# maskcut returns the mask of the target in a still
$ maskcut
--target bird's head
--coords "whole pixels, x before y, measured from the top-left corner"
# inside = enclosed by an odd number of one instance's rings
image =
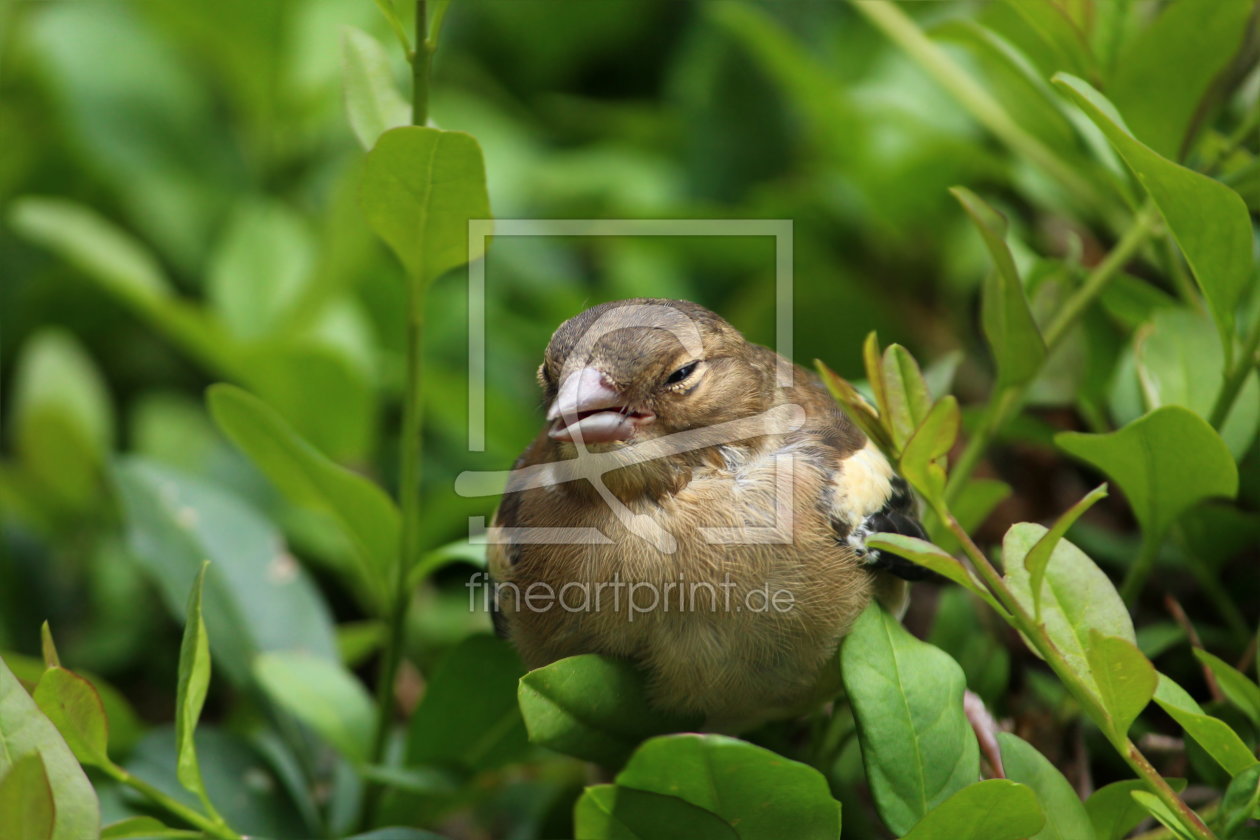
[[[629,441],[647,439],[742,417],[766,408],[772,372],[752,351],[753,347],[730,324],[706,308],[686,301],[641,298],[607,303],[590,308],[562,324],[551,339],[538,374],[548,408],[549,436],[554,441],[580,443],[602,449]]]

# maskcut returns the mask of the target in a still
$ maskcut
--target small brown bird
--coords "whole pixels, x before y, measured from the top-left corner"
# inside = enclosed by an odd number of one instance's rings
[[[517,461],[492,529],[489,570],[496,583],[496,625],[516,646],[530,669],[576,654],[596,653],[633,660],[647,673],[651,702],[664,711],[704,715],[706,728],[729,731],[801,710],[839,685],[832,661],[838,642],[873,596],[897,610],[905,604],[905,579],[918,579],[925,571],[901,557],[866,549],[865,536],[878,530],[924,536],[913,516],[913,497],[882,455],[837,407],[816,376],[745,338],[721,317],[693,302],[636,298],[597,305],[559,326],[537,373],[547,404],[547,425]]]

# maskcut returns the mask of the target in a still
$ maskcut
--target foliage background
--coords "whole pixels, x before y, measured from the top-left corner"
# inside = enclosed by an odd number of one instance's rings
[[[123,1],[8,3],[0,17],[0,209],[0,366],[4,437],[0,476],[0,651],[37,656],[41,622],[51,622],[65,663],[110,683],[112,758],[169,778],[179,636],[186,588],[140,557],[147,532],[127,500],[122,454],[201,481],[280,526],[286,548],[262,551],[272,575],[310,575],[310,596],[279,611],[264,602],[239,617],[262,642],[337,628],[343,658],[367,677],[383,630],[343,582],[349,548],[328,521],[288,502],[215,428],[202,399],[208,384],[229,380],[258,393],[325,454],[393,488],[404,363],[404,273],[364,222],[357,203],[363,156],[343,110],[342,26],[356,26],[385,44],[402,90],[405,69],[384,19],[369,2]],[[497,218],[792,218],[795,238],[795,355],[859,380],[865,334],[905,345],[964,405],[964,428],[974,428],[995,376],[978,317],[990,255],[948,187],[962,183],[1005,213],[1035,313],[1044,320],[1119,238],[1135,193],[1114,156],[1045,79],[1064,69],[1098,82],[1143,141],[1231,182],[1255,213],[1258,204],[1256,28],[1192,0],[1194,25],[1171,23],[1159,2],[1063,3],[1091,15],[1092,53],[1073,67],[1009,3],[912,3],[907,10],[1073,178],[1065,181],[953,95],[846,3],[460,1],[449,10],[431,82],[433,125],[472,132],[484,150],[491,205]],[[485,665],[467,684],[515,686],[514,665],[486,640],[487,615],[467,609],[466,517],[489,514],[495,500],[461,498],[452,489],[459,471],[507,466],[539,426],[533,371],[553,327],[595,301],[642,295],[690,298],[719,311],[757,342],[774,342],[770,240],[500,238],[488,254],[489,418],[486,453],[466,452],[467,293],[462,269],[434,283],[427,297],[423,541],[459,559],[415,592],[400,703],[410,710],[436,672],[462,657]],[[978,541],[993,546],[1014,521],[1050,521],[1100,480],[1052,443],[1055,430],[1109,431],[1166,402],[1209,415],[1224,362],[1182,257],[1163,236],[1142,247],[1061,347],[978,469],[1002,501],[975,527]],[[1232,662],[1254,659],[1260,560],[1260,385],[1250,376],[1224,434],[1242,479],[1236,504],[1203,504],[1181,519],[1135,612],[1143,650],[1201,699],[1212,700],[1167,592],[1189,616],[1203,646]],[[957,591],[922,585],[907,624],[954,656],[995,713],[1049,756],[1081,791],[1121,775],[1064,693],[1013,637]],[[398,812],[458,836],[563,836],[583,776],[575,762],[528,753],[518,719],[497,756],[472,758],[455,735],[429,763],[459,772]],[[274,712],[241,662],[235,676],[212,683],[202,754],[212,788],[245,778],[249,796],[228,806],[244,831],[298,837],[325,827],[279,779]],[[1074,527],[1071,537],[1119,581],[1142,540],[1124,496],[1114,493]],[[854,774],[856,747],[835,779],[850,836],[879,836]],[[51,197],[55,230],[82,233],[79,251],[40,224],[30,197]],[[1238,315],[1240,338],[1260,319],[1254,269]],[[100,782],[107,822],[135,807],[110,782]],[[481,731],[430,711],[428,733]],[[350,783],[333,773],[330,825],[351,823],[334,801]],[[1214,708],[1254,744],[1254,727],[1225,703]],[[1161,359],[1138,371],[1133,347],[1151,338]],[[1167,773],[1184,775],[1196,757],[1172,748]],[[1159,394],[1141,386],[1147,367],[1164,379]],[[174,292],[157,303],[144,289],[158,282]],[[1149,731],[1171,733],[1166,720],[1152,715]],[[456,691],[447,708],[479,702]]]

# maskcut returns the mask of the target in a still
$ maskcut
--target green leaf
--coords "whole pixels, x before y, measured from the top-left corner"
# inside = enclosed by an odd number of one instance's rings
[[[0,776],[0,834],[0,840],[50,840],[53,836],[56,814],[52,791],[42,758],[38,752],[31,752],[14,761],[6,773]]]
[[[31,336],[21,349],[14,371],[12,421],[15,448],[24,468],[68,504],[86,508],[98,498],[100,470],[112,445],[114,418],[104,381],[92,360],[73,336],[59,329],[43,329]]]
[[[1179,840],[1195,840],[1197,834],[1186,828],[1180,814],[1172,810],[1159,798],[1145,790],[1134,790],[1129,795]]]
[[[1221,720],[1205,713],[1196,701],[1175,682],[1162,673],[1159,677],[1154,699],[1182,728],[1198,744],[1232,777],[1258,763],[1256,757],[1234,730]]]
[[[588,654],[567,658],[527,673],[519,680],[518,695],[520,707],[531,742],[563,753],[611,767],[620,766],[643,740],[651,736],[696,728],[703,721],[666,715],[653,709],[647,701],[647,688],[642,673],[628,662]]]
[[[1231,781],[1222,800],[1220,814],[1221,836],[1227,840],[1235,834],[1254,815],[1260,812],[1260,764],[1256,764],[1236,775]]]
[[[1225,697],[1245,714],[1256,726],[1260,728],[1260,687],[1243,673],[1214,655],[1200,648],[1193,649],[1195,657],[1210,669]]]
[[[430,676],[423,698],[412,716],[408,730],[406,760],[408,766],[429,764],[462,767],[472,771],[492,769],[522,758],[529,745],[515,691],[524,670],[515,652],[507,642],[487,635],[476,635],[463,640],[452,649]]]
[[[50,628],[49,622],[46,620],[41,626],[41,651],[44,663],[47,668],[60,667],[60,660]]]
[[[112,764],[108,756],[108,726],[101,698],[91,683],[71,671],[58,667],[46,669],[40,677],[32,696],[40,710],[56,727],[81,764],[103,768]]]
[[[1031,312],[1024,286],[1006,242],[1007,223],[1005,218],[972,192],[962,187],[954,187],[950,191],[961,204],[978,229],[994,263],[994,270],[985,281],[982,297],[982,326],[998,366],[998,386],[1019,385],[1029,381],[1036,376],[1046,357],[1046,346]]]
[[[1147,815],[1147,811],[1131,797],[1131,792],[1149,790],[1143,780],[1129,779],[1108,784],[1094,792],[1085,802],[1085,808],[1094,827],[1094,840],[1123,840]],[[1184,779],[1168,779],[1168,784],[1179,793],[1187,785]]]
[[[1023,563],[1029,574],[1029,588],[1033,597],[1036,615],[1040,616],[1040,598],[1046,567],[1057,545],[1080,516],[1102,498],[1107,497],[1107,485],[1104,483],[1090,492],[1059,517],[1051,527],[1024,557]]]
[[[868,548],[892,552],[925,567],[957,583],[982,599],[1001,615],[1007,615],[1006,610],[999,605],[982,581],[960,561],[929,542],[905,535],[889,533],[875,533],[867,537]]]
[[[485,239],[469,241],[468,224],[471,219],[490,219],[490,211],[481,149],[476,140],[469,134],[424,127],[408,126],[385,131],[368,155],[362,185],[362,204],[370,225],[393,249],[414,281],[424,286],[442,274],[482,255]]]
[[[1125,46],[1115,63],[1115,72],[1106,89],[1134,135],[1163,157],[1176,160],[1184,156],[1188,133],[1214,80],[1230,63],[1245,38],[1246,25],[1255,5],[1249,0],[1179,0],[1164,6],[1156,20],[1137,33]]]
[[[1032,790],[1024,784],[1002,779],[992,779],[969,784],[927,813],[902,840],[1019,840],[1033,836],[1045,823],[1045,815]]]
[[[1118,747],[1122,745],[1133,722],[1151,700],[1157,684],[1157,674],[1153,665],[1141,652],[1133,641],[1119,637],[1103,635],[1091,629],[1087,654],[1091,675],[1098,690],[1098,697],[1109,716],[1112,740]]]
[[[1156,310],[1135,334],[1133,344],[1133,367],[1146,410],[1168,405],[1180,405],[1193,411],[1205,420],[1209,419],[1224,382],[1225,355],[1210,319],[1206,314],[1187,308],[1175,307]],[[1234,458],[1240,460],[1254,442],[1260,421],[1260,376],[1253,370],[1247,377],[1219,431]],[[1123,423],[1131,417],[1121,417]]]
[[[1093,835],[1092,825],[1084,807],[1071,785],[1049,760],[1034,747],[1013,734],[1004,732],[997,735],[1007,779],[1025,784],[1034,791],[1045,812],[1046,820],[1044,827],[1035,834],[1029,836],[1029,840],[1085,840]]]
[[[942,462],[956,441],[961,422],[961,416],[956,398],[948,394],[933,406],[903,448],[899,464],[901,473],[911,485],[931,501],[942,504],[947,476]]]
[[[1170,231],[1184,254],[1212,312],[1227,354],[1232,353],[1234,311],[1252,279],[1252,238],[1250,218],[1245,204],[1240,196],[1224,184],[1165,159],[1134,138],[1115,113],[1114,107],[1096,90],[1081,79],[1060,72],[1053,79],[1094,122],[1133,171],[1161,212]]]
[[[338,663],[299,651],[263,653],[255,660],[254,673],[259,683],[273,701],[304,722],[349,760],[358,763],[366,762],[372,740],[375,714],[372,700],[360,682],[346,669]]]
[[[300,650],[335,661],[337,656],[334,632],[328,609],[304,571],[287,550],[278,531],[255,510],[219,487],[136,456],[119,459],[113,472],[127,523],[128,543],[141,566],[156,583],[173,616],[183,617],[187,594],[204,560],[211,560],[215,569],[205,582],[204,615],[215,665],[239,687],[251,683],[251,663],[259,651]]]
[[[201,565],[188,596],[184,631],[181,643],[178,670],[175,722],[178,779],[185,788],[199,797],[210,813],[214,813],[202,780],[194,740],[194,736],[206,698],[211,674],[211,663],[209,643],[202,607],[204,581],[210,564],[208,560]]]
[[[1163,535],[1182,513],[1203,500],[1214,497],[1234,497],[1238,486],[1237,467],[1223,441],[1207,422],[1189,410],[1173,406],[1158,409],[1114,432],[1106,434],[1060,433],[1055,436],[1056,444],[1069,453],[1095,466],[1116,482],[1124,492],[1144,532],[1151,539]]]
[[[365,150],[371,149],[381,135],[389,129],[407,125],[410,120],[410,106],[396,88],[394,74],[390,66],[389,52],[373,37],[360,29],[347,26],[342,29],[342,63],[344,83],[344,101],[348,122],[356,137]]]
[[[349,837],[344,840],[448,840],[444,837],[421,829],[400,827],[387,827]]]
[[[15,763],[31,755],[39,755],[51,790],[56,821],[51,840],[79,840],[98,836],[100,818],[99,805],[95,792],[71,750],[51,722],[43,715],[4,661],[0,658],[0,745],[0,780],[10,774]]]
[[[258,398],[235,386],[217,383],[207,391],[207,402],[217,425],[293,502],[332,518],[354,546],[357,561],[356,580],[378,608],[383,608],[389,571],[397,561],[400,524],[398,512],[393,502],[379,487],[363,477],[332,462],[303,439],[273,410]]]
[[[739,840],[739,835],[719,817],[675,797],[609,785],[598,785],[586,788],[574,807],[574,828],[576,836],[588,840]]]
[[[1089,658],[1092,631],[1136,643],[1133,625],[1129,613],[1111,581],[1094,562],[1070,541],[1060,540],[1053,550],[1046,566],[1041,593],[1041,624],[1046,634],[1071,666],[1073,671],[1087,680],[1095,697],[1101,692],[1091,674]],[[1049,530],[1033,523],[1016,523],[1005,535],[1002,554],[1006,571],[1005,579],[1015,598],[1030,612],[1034,610],[1029,575],[1023,559]]]
[[[841,675],[856,718],[863,761],[871,791],[881,817],[894,833],[905,834],[928,812],[979,777],[978,743],[963,711],[964,674],[958,664],[944,652],[913,637],[898,621],[874,604],[864,611],[841,646]]]
[[[639,747],[616,778],[616,786],[676,797],[719,816],[742,838],[784,837],[826,840],[840,835],[840,804],[833,799],[826,779],[817,770],[741,740],[719,735],[681,734],[653,738]]]
[[[913,356],[902,346],[893,343],[884,352],[879,372],[882,385],[875,393],[883,395],[879,407],[884,415],[884,422],[891,432],[892,438],[897,448],[903,448],[923,423],[933,405],[923,374]]]
[[[1004,5],[1017,13],[1034,33],[1050,50],[1053,57],[1052,66],[1065,68],[1078,75],[1091,75],[1096,62],[1087,42],[1080,29],[1060,4],[1052,3],[1029,3],[1018,0],[1004,0]]]
[[[852,384],[835,373],[822,362],[816,359],[815,364],[826,387],[848,417],[883,451],[891,450],[891,440],[881,421],[878,413],[855,388]]]
[[[152,817],[143,816],[126,818],[103,828],[99,840],[149,840],[153,838],[201,838],[205,836],[198,831],[171,829]]]

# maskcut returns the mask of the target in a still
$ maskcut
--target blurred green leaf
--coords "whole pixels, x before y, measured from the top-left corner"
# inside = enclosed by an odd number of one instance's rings
[[[1256,726],[1260,728],[1260,687],[1240,671],[1207,651],[1197,647],[1193,649],[1194,656],[1209,669],[1215,677],[1222,692],[1228,700],[1242,711]]]
[[[47,668],[38,681],[32,696],[39,709],[56,727],[79,761],[85,765],[103,767],[111,765],[107,752],[108,725],[103,704],[96,690],[87,680],[62,667]]]
[[[1029,836],[1029,840],[1083,840],[1092,836],[1092,825],[1084,808],[1074,789],[1060,771],[1034,747],[1011,733],[1001,732],[997,736],[1007,779],[1025,784],[1035,792],[1046,818],[1044,828]]]
[[[933,406],[903,448],[899,464],[901,473],[911,485],[928,499],[930,503],[943,504],[946,479],[943,461],[956,442],[961,422],[961,416],[956,398],[952,395],[947,395]]]
[[[10,422],[14,447],[26,469],[67,503],[80,507],[90,504],[99,494],[99,472],[113,443],[114,429],[113,412],[104,382],[91,358],[71,335],[57,329],[44,329],[33,334],[22,348],[15,366]]]
[[[176,701],[175,728],[177,760],[177,776],[181,784],[201,800],[208,813],[215,814],[203,783],[195,747],[194,736],[206,698],[211,674],[211,661],[209,643],[202,607],[205,576],[210,564],[206,561],[202,563],[189,593],[185,618],[185,626],[180,649]]]
[[[893,441],[898,449],[906,446],[908,441],[923,424],[933,406],[924,377],[915,359],[904,347],[894,344],[885,349],[879,371],[881,386],[875,393],[883,395],[880,407],[885,425],[889,428]]]
[[[1205,713],[1196,701],[1175,682],[1161,673],[1153,699],[1232,777],[1258,763],[1256,757],[1233,729],[1220,719]]]
[[[1221,836],[1227,840],[1235,835],[1249,819],[1254,819],[1260,810],[1260,764],[1256,764],[1237,774],[1231,781],[1222,800],[1220,814]]]
[[[1055,436],[1055,443],[1070,454],[1091,464],[1106,474],[1120,486],[1148,538],[1160,537],[1189,508],[1208,498],[1235,496],[1238,485],[1237,467],[1220,437],[1203,419],[1186,409],[1173,406],[1158,409],[1114,432],[1106,434],[1060,433]]]
[[[1154,667],[1133,641],[1113,636],[1107,636],[1091,629],[1087,653],[1091,675],[1099,691],[1098,697],[1109,718],[1112,740],[1118,747],[1122,745],[1133,722],[1150,701],[1155,691],[1157,676]]]
[[[365,213],[374,230],[391,246],[415,282],[424,287],[444,273],[482,255],[487,240],[469,241],[468,221],[491,218],[485,183],[485,169],[479,144],[471,135],[425,127],[408,126],[389,130],[379,138],[368,156],[362,184],[362,201]]]
[[[396,88],[394,74],[390,66],[390,54],[381,43],[367,33],[355,27],[343,27],[341,40],[345,111],[350,126],[359,142],[365,150],[370,150],[385,131],[408,124],[411,116],[409,104]]]
[[[375,715],[373,702],[361,683],[339,663],[298,651],[284,651],[259,654],[253,668],[256,679],[272,700],[307,724],[327,742],[352,761],[360,764],[367,759],[372,737]]]
[[[54,835],[56,812],[52,791],[42,758],[38,752],[30,752],[15,760],[0,778],[0,814],[3,818],[0,822],[0,840],[51,840]]]
[[[531,743],[611,767],[619,767],[642,741],[650,736],[696,728],[702,721],[665,715],[650,706],[643,674],[630,663],[593,654],[567,658],[527,673],[519,681],[518,698]]]
[[[226,675],[239,686],[249,684],[251,663],[258,652],[299,649],[335,662],[336,646],[329,610],[296,560],[288,553],[279,533],[250,506],[214,485],[140,458],[121,458],[113,472],[127,522],[128,541],[137,559],[156,583],[173,615],[182,616],[186,593],[205,559],[213,561],[206,580],[204,612],[212,652]]]
[[[1046,817],[1033,792],[1028,786],[1004,779],[992,779],[973,783],[961,789],[929,812],[904,836],[903,840],[1019,840],[1035,835],[1045,823]]]
[[[478,635],[463,640],[447,653],[442,663],[431,675],[423,698],[411,717],[407,739],[406,765],[460,766],[472,771],[487,770],[520,759],[528,749],[528,740],[514,690],[524,671],[516,654],[507,642],[490,636]]]
[[[1115,107],[1085,81],[1060,72],[1054,80],[1098,126],[1134,172],[1157,206],[1186,258],[1216,320],[1222,343],[1230,354],[1234,337],[1234,311],[1252,277],[1252,237],[1249,216],[1243,200],[1224,184],[1165,159],[1134,138],[1115,113]]]
[[[902,835],[934,808],[979,777],[979,753],[977,741],[963,711],[964,676],[960,667],[944,652],[913,637],[899,622],[874,604],[862,613],[840,648],[841,675],[855,715],[866,774],[879,814],[892,831]]]
[[[54,726],[41,712],[2,659],[0,662],[0,740],[5,746],[0,753],[0,780],[11,774],[15,763],[31,755],[39,755],[51,791],[56,819],[52,840],[78,840],[98,836],[100,815],[96,794],[74,755]]]
[[[154,818],[145,816],[127,818],[104,827],[99,840],[149,840],[153,838],[203,838],[202,832],[169,828]]]
[[[891,552],[911,560],[953,581],[979,597],[1001,615],[1007,614],[989,592],[983,582],[960,561],[929,542],[905,535],[892,533],[875,533],[867,537],[867,546],[872,549]]]
[[[207,390],[207,402],[216,423],[293,502],[333,518],[354,546],[357,563],[353,578],[376,609],[383,609],[388,572],[398,560],[399,519],[397,510],[391,499],[377,486],[363,477],[331,462],[300,437],[274,410],[248,392],[230,385],[218,384]]]
[[[961,187],[954,187],[951,192],[971,218],[980,233],[994,265],[984,284],[982,299],[982,322],[985,334],[996,360],[998,369],[998,386],[1021,385],[1036,376],[1046,358],[1046,347],[1030,309],[1024,286],[1006,243],[1007,223],[1005,218],[971,191]]]
[[[1184,157],[1189,134],[1213,82],[1230,63],[1244,41],[1247,21],[1255,9],[1252,0],[1179,0],[1162,7],[1158,17],[1127,42],[1116,61],[1114,73],[1105,88],[1135,137],[1164,157],[1174,161]]]
[[[833,798],[824,777],[814,768],[787,759],[761,747],[721,735],[680,734],[652,738],[639,747],[616,778],[616,786],[676,797],[719,816],[742,838],[785,837],[826,840],[840,836],[840,804]]]
[[[1019,15],[1033,32],[1052,50],[1055,67],[1069,70],[1077,75],[1088,77],[1093,74],[1095,61],[1088,44],[1080,28],[1060,3],[1028,3],[1017,0],[1003,0],[1004,4]]]
[[[574,807],[574,829],[578,837],[591,840],[739,840],[739,835],[720,817],[675,797],[611,785],[599,785],[586,788]]]
[[[419,829],[400,827],[387,827],[349,837],[345,840],[447,840],[443,836]]]
[[[1086,799],[1084,805],[1093,826],[1095,840],[1123,840],[1147,815],[1147,811],[1131,797],[1131,792],[1148,790],[1146,783],[1136,778],[1110,783],[1097,790]],[[1183,779],[1166,780],[1175,791],[1180,792],[1187,785]]]
[[[1081,515],[1102,498],[1107,497],[1107,485],[1104,483],[1090,492],[1060,516],[1051,527],[1023,558],[1023,564],[1029,575],[1029,590],[1032,595],[1036,613],[1039,617],[1042,586],[1047,565],[1058,543]]]
[[[207,277],[207,295],[210,306],[235,338],[246,341],[272,337],[285,326],[311,277],[315,259],[315,242],[303,219],[285,204],[274,200],[251,197],[241,200],[228,221],[226,231],[214,250]]]

